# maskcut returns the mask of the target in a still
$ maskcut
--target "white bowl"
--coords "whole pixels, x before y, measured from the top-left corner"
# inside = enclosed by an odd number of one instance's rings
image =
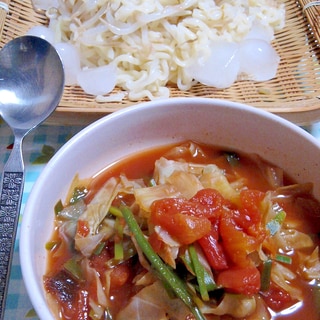
[[[227,147],[261,155],[264,159],[284,168],[289,175],[299,182],[314,181],[314,194],[320,200],[320,179],[314,179],[319,175],[320,143],[309,134],[295,125],[279,117],[252,107],[226,101],[200,98],[173,98],[145,103],[116,112],[101,119],[84,129],[63,146],[46,166],[36,183],[30,195],[24,212],[21,230],[20,253],[23,276],[30,298],[38,315],[42,319],[49,320],[53,318],[47,306],[42,283],[42,279],[46,266],[46,255],[45,244],[48,240],[53,228],[54,206],[59,199],[64,199],[70,184],[76,172],[83,178],[92,176],[109,164],[127,155],[146,148],[186,140],[194,140],[199,142]]]

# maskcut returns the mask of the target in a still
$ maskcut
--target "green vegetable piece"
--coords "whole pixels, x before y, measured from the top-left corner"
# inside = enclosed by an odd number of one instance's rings
[[[59,215],[59,214],[64,208],[63,204],[62,203],[61,198],[56,204],[54,208],[55,215]]]
[[[271,272],[272,265],[272,261],[270,258],[263,263],[263,266],[261,274],[261,282],[260,287],[261,291],[266,291],[268,290],[270,286]]]
[[[83,280],[83,277],[81,268],[78,262],[75,258],[72,258],[65,262],[63,266],[75,279],[80,281]]]
[[[148,185],[151,187],[158,185],[157,184],[154,178],[151,178],[149,181]]]
[[[118,208],[114,206],[110,206],[109,211],[109,213],[116,217],[121,217],[123,216],[121,210]]]
[[[76,187],[73,192],[73,194],[69,202],[70,204],[74,204],[81,199],[85,197],[88,192],[88,190],[84,187]]]
[[[117,260],[123,260],[124,258],[123,238],[123,232],[124,226],[122,222],[123,222],[123,217],[116,217],[115,226],[115,230],[116,232],[114,241],[114,259]]]
[[[54,250],[60,243],[56,241],[48,241],[45,246],[45,249],[49,251]]]
[[[278,254],[275,256],[275,260],[279,262],[281,262],[287,264],[292,264],[292,258],[288,256],[284,255]]]
[[[114,245],[114,259],[117,260],[123,260],[124,258],[124,252],[123,245],[122,241],[120,242],[116,242]]]
[[[121,207],[121,211],[123,215],[129,228],[136,240],[139,246],[151,264],[157,272],[156,273],[165,284],[171,288],[176,295],[178,297],[182,300],[191,311],[194,316],[196,320],[205,320],[205,318],[201,311],[196,304],[192,295],[188,290],[187,286],[161,259],[154,251],[142,232],[133,214],[129,208],[125,206]]]
[[[204,301],[208,301],[209,300],[209,296],[207,288],[205,281],[205,271],[198,258],[197,252],[196,251],[194,245],[190,245],[188,249],[191,259],[192,263],[197,279],[199,287],[199,289],[201,297]]]
[[[93,254],[97,256],[100,255],[105,245],[105,242],[100,242],[97,246],[93,252]]]
[[[240,163],[240,158],[238,154],[234,152],[225,152],[224,154],[228,163],[233,167],[238,166]]]

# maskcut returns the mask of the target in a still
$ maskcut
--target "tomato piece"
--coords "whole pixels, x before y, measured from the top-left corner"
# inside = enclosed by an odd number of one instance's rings
[[[252,266],[253,267],[247,267],[243,268],[235,267],[222,271],[218,275],[217,280],[217,284],[222,286],[228,291],[235,293],[243,294],[248,295],[252,295],[258,293],[260,289],[260,273],[256,267]]]
[[[220,222],[220,233],[222,240],[222,245],[226,254],[234,264],[241,267],[245,267],[250,265],[253,263],[247,258],[248,254],[258,249],[259,244],[254,237],[247,235],[244,230],[240,228],[234,220],[234,216],[232,212],[229,214],[227,214],[221,217]]]
[[[151,211],[150,222],[155,225],[158,225],[165,229],[169,234],[182,244],[189,244],[194,242],[208,233],[211,228],[211,222],[206,217],[202,215],[200,207],[184,199],[169,199],[155,200],[151,206]]]
[[[215,270],[223,270],[227,268],[228,268],[228,266],[227,259],[222,246],[220,245],[219,240],[218,222],[214,223],[216,224],[212,224],[210,233],[209,233],[200,239],[198,241],[211,267]]]
[[[123,263],[115,266],[112,270],[110,278],[110,288],[114,290],[115,289],[119,288],[125,284],[130,277],[131,273],[129,266],[125,263]]]
[[[288,307],[292,304],[293,304],[293,300],[288,292],[287,292],[283,289],[277,286],[272,282],[271,283],[269,290],[261,293],[263,299],[267,305],[269,307],[273,310],[276,311],[280,311]]]
[[[265,228],[263,228],[261,223],[262,219],[262,215],[259,208],[260,205],[265,196],[265,193],[257,190],[242,190],[240,194],[240,198],[241,204],[239,219],[237,222],[248,234],[256,237],[261,239],[265,239],[266,233]]]
[[[228,207],[229,209],[232,205],[232,203],[223,197],[219,191],[215,189],[210,188],[206,188],[198,191],[195,196],[194,196],[189,200],[192,202],[198,203],[203,205],[203,206],[207,207],[210,213],[207,217],[210,218],[215,218],[219,217],[222,213],[223,211],[223,207]]]

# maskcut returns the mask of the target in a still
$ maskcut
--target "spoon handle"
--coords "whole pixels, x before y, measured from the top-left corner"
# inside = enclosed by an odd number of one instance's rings
[[[16,136],[13,148],[8,160],[4,167],[2,178],[2,187],[0,197],[0,319],[4,319],[6,299],[9,283],[11,265],[14,251],[14,246],[16,235],[22,196],[24,181],[24,167],[22,155],[22,142],[23,138]]]

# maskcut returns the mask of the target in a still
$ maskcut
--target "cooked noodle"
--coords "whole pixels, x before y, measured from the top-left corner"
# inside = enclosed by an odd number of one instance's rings
[[[268,0],[227,0],[223,1],[201,0],[188,0],[184,1],[172,0],[118,0],[114,1],[100,0],[60,0],[57,9],[51,8],[46,11],[50,19],[50,26],[55,32],[56,42],[68,42],[74,44],[80,53],[81,63],[82,68],[91,68],[112,63],[116,65],[117,78],[116,85],[127,91],[129,100],[138,100],[146,97],[150,99],[169,96],[168,83],[176,84],[180,90],[189,90],[196,82],[186,71],[186,67],[190,66],[197,60],[206,59],[210,54],[210,44],[215,41],[220,40],[236,42],[243,40],[255,24],[264,27],[272,34],[283,27],[285,22],[285,11],[284,4]]]

